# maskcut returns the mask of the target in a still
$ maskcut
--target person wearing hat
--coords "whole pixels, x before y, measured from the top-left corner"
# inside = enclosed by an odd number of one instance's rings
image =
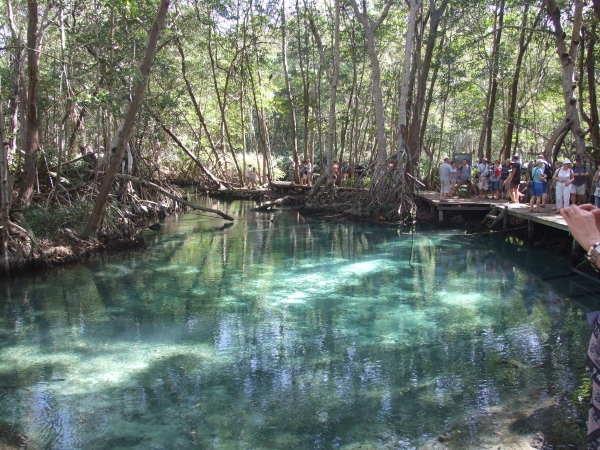
[[[557,181],[552,177],[551,176],[552,181],[548,188],[548,196],[549,198],[552,193],[554,193],[554,188],[556,184]],[[554,163],[554,167],[552,171],[553,175],[557,171],[562,167],[563,162],[559,160]],[[556,207],[554,207],[553,210],[556,211]]]
[[[532,178],[533,184],[531,188],[530,212],[539,213],[541,212],[540,207],[542,199],[543,191],[543,183],[546,179],[546,175],[545,175],[543,170],[545,162],[543,159],[537,159],[535,165],[532,170]]]
[[[585,164],[583,164],[582,156],[576,156],[576,164],[572,168],[574,175],[574,180],[571,186],[571,204],[585,204],[586,182],[589,172]]]
[[[511,171],[505,183],[509,185],[510,198],[512,203],[519,203],[519,193],[518,189],[520,184],[521,176],[521,164],[519,161],[519,156],[517,155],[512,156]]]
[[[489,172],[488,159],[484,157],[477,167],[477,172],[479,193],[478,198],[486,198],[489,187]]]
[[[571,190],[570,186],[574,179],[574,174],[571,168],[571,162],[568,158],[564,160],[561,168],[555,172],[553,179],[556,183],[556,206],[558,214],[561,208],[567,208],[569,205],[570,194]]]

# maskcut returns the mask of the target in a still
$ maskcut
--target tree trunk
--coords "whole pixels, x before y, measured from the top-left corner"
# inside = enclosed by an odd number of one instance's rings
[[[387,157],[387,141],[385,129],[385,119],[382,90],[381,85],[381,72],[375,39],[375,32],[387,16],[393,0],[389,0],[385,3],[383,12],[377,21],[372,25],[366,10],[360,11],[356,0],[350,0],[353,9],[357,19],[363,26],[365,30],[367,41],[367,48],[371,64],[371,74],[373,94],[373,98],[375,106],[375,114],[377,134],[377,163],[379,167],[384,164]]]
[[[596,32],[596,21],[592,21],[590,32],[585,32],[582,26],[582,40],[580,62],[580,76],[578,77],[579,99],[579,106],[581,115],[589,128],[589,132],[593,148],[598,160],[600,156],[600,134],[598,110],[595,74],[595,54]],[[586,114],[583,104],[583,78],[584,70],[587,75],[589,106],[589,115]],[[586,35],[588,38],[588,45],[587,52],[584,59],[584,47]]]
[[[28,68],[27,70],[29,83],[28,88],[27,111],[27,132],[24,152],[25,152],[24,172],[17,198],[15,203],[30,206],[37,170],[37,159],[39,143],[38,91],[39,77],[39,68],[38,25],[38,4],[36,0],[28,0],[28,18],[27,41]]]
[[[407,105],[407,99],[409,87],[413,44],[417,15],[422,6],[423,0],[409,0],[410,7],[406,38],[405,51],[398,117],[398,129],[397,148],[394,157],[377,167],[371,181],[369,204],[366,209],[367,213],[387,219],[396,219],[406,213],[405,205],[410,202],[412,210],[414,206],[410,195],[406,196],[406,184],[407,162],[410,156],[406,145]]]
[[[545,0],[547,10],[554,27],[558,53],[560,62],[562,67],[562,76],[563,94],[565,106],[565,119],[568,123],[576,144],[577,154],[584,156],[586,155],[586,150],[583,130],[581,129],[575,94],[576,83],[574,78],[579,41],[581,40],[580,32],[582,24],[583,0],[574,0],[573,21],[572,33],[567,45],[567,35],[563,30],[561,22],[561,13],[554,0]]]
[[[430,20],[429,33],[425,53],[421,67],[421,72],[418,80],[417,89],[417,98],[413,105],[413,109],[410,129],[408,135],[408,148],[410,149],[412,156],[411,160],[415,161],[418,160],[422,143],[420,137],[420,131],[423,118],[423,108],[425,101],[427,83],[436,40],[438,35],[438,27],[444,12],[448,4],[448,0],[443,0],[439,8],[436,9],[435,0],[430,0]],[[431,89],[433,89],[433,77]]]
[[[4,274],[8,275],[9,271],[9,262],[7,245],[9,238],[9,217],[11,197],[11,188],[10,177],[7,154],[6,139],[4,127],[3,101],[0,89],[0,253],[3,257]]]
[[[509,105],[507,113],[507,125],[504,137],[503,149],[502,156],[504,160],[511,158],[513,134],[515,125],[515,115],[518,93],[518,88],[522,63],[524,56],[532,37],[532,32],[530,32],[526,40],[526,31],[528,16],[529,5],[527,3],[524,7],[521,33],[520,33],[518,53],[511,88]],[[540,17],[538,14],[533,26],[534,29]]]
[[[285,8],[285,0],[282,0],[281,16],[282,22],[282,58],[285,82],[290,111],[291,125],[292,155],[295,165],[294,176],[296,184],[300,182],[298,168],[299,168],[298,157],[297,128],[297,123],[294,100],[291,87],[287,62],[287,46],[286,39],[287,33],[286,29]]]
[[[122,131],[119,134],[119,139],[115,152],[112,156],[102,185],[89,220],[82,234],[82,238],[87,238],[96,233],[100,225],[112,185],[125,152],[125,148],[132,130],[134,126],[136,117],[141,106],[146,86],[150,76],[150,72],[154,59],[157,47],[158,40],[162,29],[167,12],[170,0],[161,0],[155,20],[150,32],[145,56],[140,71],[141,79],[139,80],[126,117]]]
[[[239,52],[236,52],[234,57],[227,72],[225,87],[222,98],[217,80],[216,65],[212,48],[212,27],[209,27],[208,43],[209,53],[213,78],[213,82],[221,116],[222,124],[225,136],[228,145],[241,183],[242,185],[244,177],[239,165],[237,159],[232,143],[228,124],[226,118],[226,98],[227,100],[229,82],[234,64]]]
[[[320,176],[314,184],[310,192],[311,197],[315,195],[317,188],[325,182],[327,182],[332,198],[335,194],[335,188],[332,169],[333,169],[336,119],[337,87],[339,77],[340,55],[340,5],[339,0],[334,0],[335,17],[334,22],[334,33],[333,62],[329,72],[326,67],[325,49],[317,28],[311,17],[309,20],[310,26],[317,45],[320,57],[320,71],[324,70],[331,73],[330,86],[330,94],[329,117],[327,136],[327,166],[326,171],[322,172]]]
[[[499,7],[498,26],[494,43],[492,57],[492,80],[489,103],[487,110],[487,115],[485,124],[486,132],[485,156],[490,160],[491,160],[492,129],[494,117],[496,97],[498,85],[499,59],[501,37],[504,17],[505,0],[501,0]]]
[[[177,47],[181,57],[181,69],[187,90],[198,118],[209,142],[210,147],[216,158],[216,166],[219,167],[218,163],[221,159],[221,156],[218,151],[207,125],[201,109],[197,101],[191,85],[187,76],[186,63],[185,54],[181,42],[177,40]]]

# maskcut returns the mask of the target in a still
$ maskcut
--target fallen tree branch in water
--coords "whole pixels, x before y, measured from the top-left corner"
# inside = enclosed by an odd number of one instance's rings
[[[234,218],[219,210],[197,205],[169,192],[156,184],[153,183],[146,180],[129,175],[123,174],[116,174],[116,178],[135,183],[154,190],[169,198],[193,209],[216,214],[227,220],[234,221]],[[104,172],[100,171],[98,175],[103,177]]]
[[[257,212],[270,210],[271,207],[276,206],[280,206],[286,201],[290,199],[290,196],[286,196],[275,200],[266,202],[260,206],[251,209],[251,211],[257,211]]]

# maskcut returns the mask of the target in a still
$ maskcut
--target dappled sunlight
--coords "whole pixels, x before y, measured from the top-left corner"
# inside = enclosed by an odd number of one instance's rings
[[[54,384],[56,391],[63,395],[89,394],[116,386],[120,388],[137,385],[136,375],[144,372],[160,361],[178,356],[197,359],[199,365],[206,367],[215,364],[228,364],[222,358],[217,362],[213,348],[208,345],[178,345],[173,343],[147,344],[115,343],[104,346],[94,345],[94,349],[84,342],[71,351],[54,352],[50,354],[42,352],[37,347],[29,346],[0,351],[0,374],[10,375],[15,372],[25,372],[35,367],[50,366],[58,367],[51,374],[49,381],[56,379],[68,381],[66,383]]]
[[[479,246],[471,237],[449,239],[437,234],[398,234],[397,229],[365,230],[360,225],[345,223],[293,226],[294,215],[281,213],[272,229],[257,229],[262,219],[222,230],[220,221],[206,222],[199,231],[195,217],[181,216],[169,231],[155,234],[145,250],[135,250],[124,259],[112,254],[59,275],[54,273],[35,284],[11,282],[0,303],[5,313],[0,319],[0,387],[7,386],[0,401],[0,414],[19,426],[36,448],[287,448],[382,446],[380,435],[404,448],[427,446],[431,439],[495,408],[506,414],[532,391],[548,396],[549,382],[559,391],[568,391],[580,376],[567,361],[578,361],[585,344],[576,315],[564,316],[568,304],[533,271],[499,250]],[[477,430],[461,426],[461,431],[476,440]],[[569,332],[561,332],[563,317],[569,316]],[[553,342],[558,332],[561,345]]]

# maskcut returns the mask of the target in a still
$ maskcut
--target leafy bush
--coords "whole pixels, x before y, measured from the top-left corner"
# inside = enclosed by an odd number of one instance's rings
[[[39,239],[47,239],[55,236],[59,228],[66,227],[76,230],[82,229],[87,222],[91,213],[94,204],[90,202],[75,202],[71,208],[56,208],[47,210],[39,206],[31,206],[30,208],[23,210],[23,214],[34,234]]]

